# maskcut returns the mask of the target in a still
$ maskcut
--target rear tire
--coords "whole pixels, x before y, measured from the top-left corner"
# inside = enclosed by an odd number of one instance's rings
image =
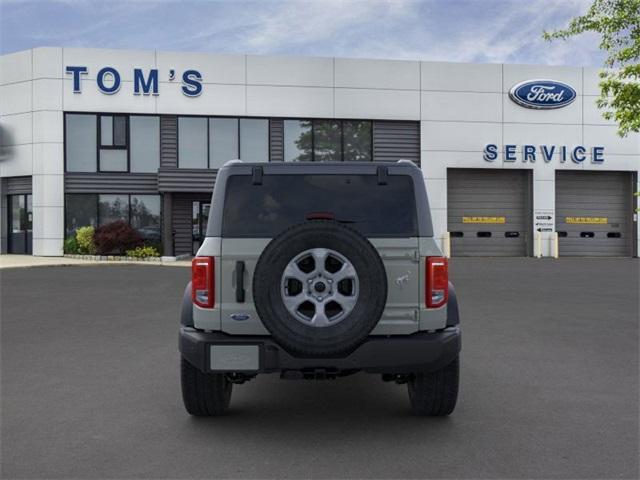
[[[456,359],[446,366],[439,370],[434,372],[425,372],[417,373],[408,381],[408,391],[412,411],[415,415],[426,416],[445,416],[451,414],[455,408],[458,394],[459,378],[459,356]]]
[[[227,378],[225,374],[211,374],[203,373],[183,358],[181,358],[181,379],[182,393],[184,405],[188,413],[195,416],[218,416],[223,415],[227,412],[230,402],[233,384]]]

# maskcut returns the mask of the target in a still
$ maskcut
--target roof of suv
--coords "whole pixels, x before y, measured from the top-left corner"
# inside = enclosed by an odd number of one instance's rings
[[[296,171],[304,167],[322,170],[332,170],[337,167],[343,170],[353,167],[372,169],[379,167],[410,169],[420,170],[416,164],[409,160],[400,160],[396,162],[384,162],[376,161],[359,162],[355,161],[335,162],[284,162],[280,161],[266,162],[245,162],[241,160],[230,160],[224,164],[223,168],[230,168],[235,169],[245,167],[261,167],[269,170],[273,169],[275,170],[288,169],[293,167]]]

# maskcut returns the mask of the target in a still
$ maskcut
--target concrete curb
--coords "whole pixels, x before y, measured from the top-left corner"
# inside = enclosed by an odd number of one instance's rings
[[[157,258],[152,261],[146,261],[138,259],[134,260],[103,260],[98,257],[87,258],[59,257],[35,257],[27,255],[0,255],[0,270],[18,268],[56,267],[69,266],[94,266],[117,265],[159,266],[178,267],[191,267],[191,260],[168,259],[163,259]]]

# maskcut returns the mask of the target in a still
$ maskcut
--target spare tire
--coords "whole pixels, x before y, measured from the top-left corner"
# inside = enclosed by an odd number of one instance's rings
[[[287,229],[269,243],[258,260],[253,277],[253,298],[258,315],[277,343],[293,355],[307,357],[333,357],[348,354],[363,342],[380,319],[386,303],[387,283],[384,265],[373,245],[359,233],[341,224],[331,221],[311,221]]]

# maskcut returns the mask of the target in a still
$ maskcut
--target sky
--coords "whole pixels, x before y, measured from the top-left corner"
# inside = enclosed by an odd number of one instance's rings
[[[541,37],[543,31],[564,27],[570,19],[586,11],[592,0],[300,0],[223,1],[99,0],[0,0],[0,54],[41,46],[84,47],[206,52],[405,59],[435,61],[601,66],[604,56],[598,49],[599,38],[591,33],[566,41],[545,42]]]

